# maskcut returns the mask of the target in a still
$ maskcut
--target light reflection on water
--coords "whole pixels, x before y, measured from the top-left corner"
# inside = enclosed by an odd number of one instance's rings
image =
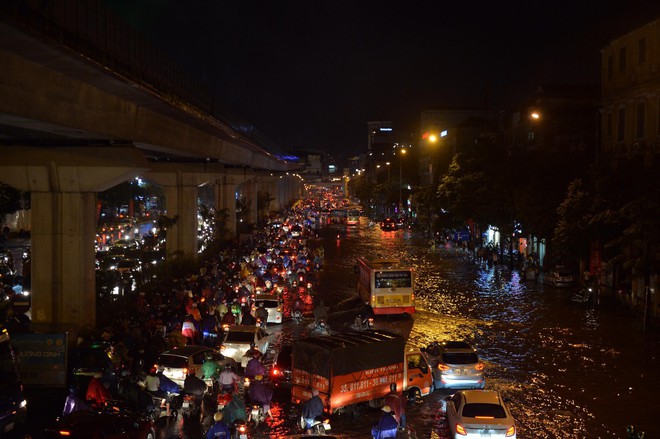
[[[644,338],[631,317],[618,313],[616,308],[603,305],[592,309],[570,302],[571,291],[557,290],[525,281],[518,272],[503,265],[492,267],[474,265],[467,253],[449,247],[430,254],[425,238],[415,236],[408,232],[381,232],[378,227],[346,230],[339,227],[320,230],[326,258],[326,268],[319,273],[318,295],[332,308],[341,308],[357,293],[354,267],[358,256],[392,256],[412,262],[417,271],[417,303],[419,311],[415,316],[409,339],[409,346],[421,347],[435,340],[462,339],[474,344],[486,366],[487,388],[500,390],[511,402],[512,411],[517,420],[520,438],[625,438],[625,426],[632,423],[652,437],[660,435],[660,428],[654,424],[656,408],[654,395],[660,391],[660,381],[657,373],[660,348],[657,337]],[[420,437],[449,437],[444,416],[444,397],[449,393],[435,392],[422,404],[409,407],[408,419]],[[333,421],[333,431],[352,437],[369,437],[369,427],[378,419],[378,411],[372,408],[354,422],[340,417]],[[301,335],[305,331],[282,329],[282,340],[291,340],[292,334]],[[291,425],[276,428],[283,434]],[[286,424],[295,423],[294,415],[290,415]]]

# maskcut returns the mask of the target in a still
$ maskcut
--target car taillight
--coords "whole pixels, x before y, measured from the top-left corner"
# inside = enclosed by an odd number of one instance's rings
[[[247,428],[245,425],[240,425],[238,428],[239,432],[244,433],[246,432]]]
[[[484,365],[483,363],[479,363],[475,365],[475,369],[479,371],[482,371],[484,369]]]
[[[188,369],[187,368],[183,368],[183,370],[182,371],[184,376],[187,376],[188,372]]]
[[[221,345],[220,348],[221,351],[226,349],[226,346],[225,345]]]
[[[278,312],[282,312],[282,308],[279,307],[275,310]]]
[[[467,432],[465,428],[460,424],[457,424],[456,427],[456,433],[460,435],[467,436]]]
[[[516,429],[514,425],[511,425],[507,430],[505,434],[505,437],[511,437],[515,435],[516,433]]]
[[[279,375],[282,373],[276,368],[272,368],[271,370],[271,374],[275,376]]]
[[[59,435],[62,436],[70,436],[71,434],[71,432],[70,431],[62,430],[60,432],[59,430]]]
[[[437,369],[441,371],[446,371],[450,369],[450,367],[444,364],[438,364]]]

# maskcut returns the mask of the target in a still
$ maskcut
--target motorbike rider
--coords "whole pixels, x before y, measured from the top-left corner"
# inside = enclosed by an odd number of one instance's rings
[[[231,400],[222,410],[223,418],[227,425],[232,425],[235,421],[239,420],[246,421],[247,417],[246,409],[245,404],[241,398],[237,393],[234,393]]]
[[[267,414],[271,419],[273,416],[270,407],[273,394],[273,389],[263,381],[263,375],[256,375],[249,388],[248,394],[250,399],[253,403],[257,403],[262,404],[264,416]],[[247,420],[251,421],[251,412]]]
[[[220,375],[221,367],[213,358],[213,354],[207,351],[205,354],[205,360],[201,367],[202,375],[202,379],[210,379],[214,382],[216,382]]]
[[[262,302],[259,302],[258,306],[255,311],[256,317],[260,320],[262,328],[266,329],[268,317],[268,310],[265,309],[263,300]]]
[[[194,370],[189,370],[187,375],[184,381],[183,392],[187,394],[193,395],[199,398],[201,398],[207,390],[207,386],[204,381],[197,377]]]
[[[207,430],[206,439],[229,438],[230,436],[230,432],[227,426],[223,421],[223,412],[216,412],[213,417],[214,423],[208,431]]]
[[[397,434],[398,429],[398,425],[396,420],[393,415],[391,407],[387,405],[382,407],[382,414],[377,424],[372,427],[371,433],[373,438],[376,439],[395,438]]]
[[[245,368],[245,377],[252,379],[259,375],[265,375],[266,371],[265,366],[261,363],[260,359],[261,355],[260,355],[259,351],[256,351],[252,358],[248,362]]]
[[[304,309],[304,304],[300,297],[297,297],[294,301],[292,307],[292,315],[296,313],[297,312],[299,312],[301,316],[302,316]]]
[[[105,387],[101,381],[102,374],[98,372],[93,375],[89,382],[86,393],[86,399],[93,409],[101,409],[105,404],[111,397],[109,390]]]
[[[241,323],[243,325],[256,325],[257,321],[255,317],[251,314],[250,309],[249,307],[245,307],[242,312]]]
[[[318,389],[312,389],[312,398],[305,402],[302,408],[302,416],[305,422],[305,429],[307,434],[312,434],[312,424],[316,418],[323,414],[324,405],[322,399],[320,398]]]
[[[313,312],[315,320],[316,325],[318,326],[321,321],[327,321],[328,319],[328,311],[324,304],[324,300],[321,300],[318,305],[314,308]]]
[[[239,379],[238,375],[234,371],[231,365],[226,365],[224,369],[220,374],[218,380],[221,390],[225,392],[230,392],[234,393],[238,386],[237,384]]]
[[[399,425],[400,430],[406,428],[406,419],[405,410],[407,402],[407,398],[404,397],[402,393],[397,391],[397,383],[390,383],[390,393],[387,394],[384,399],[384,404],[388,406],[392,409],[392,413],[396,420]]]

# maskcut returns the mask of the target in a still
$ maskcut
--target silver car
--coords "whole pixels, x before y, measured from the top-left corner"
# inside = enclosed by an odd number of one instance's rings
[[[491,438],[516,439],[517,433],[514,419],[499,392],[490,390],[464,390],[446,398],[447,405],[446,410],[448,422],[452,438]]]
[[[480,360],[475,350],[467,343],[463,341],[446,341],[442,342],[436,342],[424,349],[433,368],[434,386],[435,389],[468,389],[472,388],[483,389],[485,385],[484,369],[484,365]]]

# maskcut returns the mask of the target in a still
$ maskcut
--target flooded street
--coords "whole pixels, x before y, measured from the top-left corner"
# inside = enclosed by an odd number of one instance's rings
[[[466,340],[475,347],[486,365],[486,388],[499,390],[510,400],[510,406],[517,421],[519,438],[623,438],[627,424],[633,424],[649,438],[660,436],[660,427],[654,422],[660,406],[656,397],[660,389],[659,365],[660,349],[657,334],[644,336],[634,318],[612,305],[602,304],[594,310],[570,301],[571,292],[521,280],[519,273],[502,265],[490,268],[472,263],[468,254],[448,247],[430,254],[425,239],[408,231],[382,232],[378,227],[367,228],[364,219],[361,228],[330,227],[319,230],[325,251],[325,267],[318,275],[317,297],[323,298],[332,311],[330,325],[333,330],[342,328],[342,311],[355,305],[356,283],[354,268],[357,257],[378,255],[399,258],[412,262],[417,270],[417,313],[412,320],[387,321],[377,318],[376,327],[409,334],[409,346],[422,347],[434,340]],[[443,399],[450,392],[436,391],[421,404],[408,405],[408,422],[420,437],[450,437],[446,425]],[[368,438],[371,425],[379,418],[378,409],[366,409],[356,421],[335,416],[332,425],[335,433]],[[297,411],[285,410],[289,416],[261,432],[266,436],[290,433],[296,418]],[[306,331],[287,321],[280,329],[274,329],[274,344],[279,345]],[[285,392],[277,392],[279,411],[287,406]]]

